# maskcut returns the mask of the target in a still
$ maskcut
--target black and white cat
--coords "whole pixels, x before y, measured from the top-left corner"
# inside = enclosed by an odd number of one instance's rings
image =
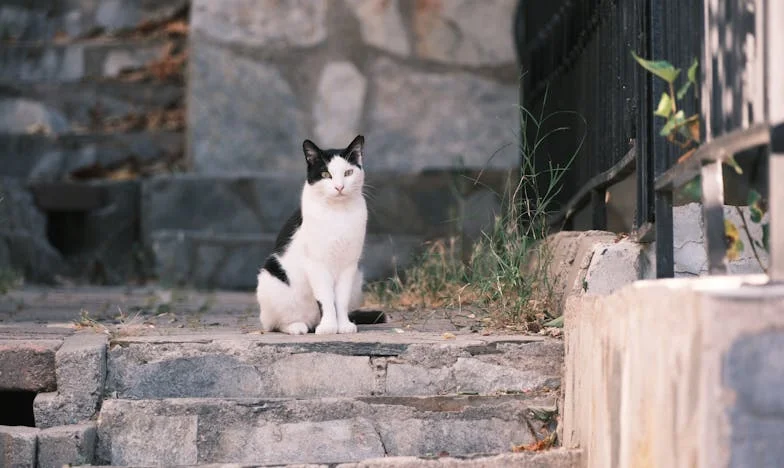
[[[267,258],[258,276],[257,297],[259,304],[262,329],[266,331],[280,331],[290,334],[304,334],[315,328],[316,334],[356,333],[356,325],[349,320],[349,311],[359,307],[362,301],[362,274],[358,267],[366,233],[367,209],[363,191],[364,178],[363,161],[363,136],[359,135],[343,150],[321,150],[311,141],[305,139],[303,146],[307,167],[307,180],[302,190],[300,207],[286,223],[277,238],[273,253]]]

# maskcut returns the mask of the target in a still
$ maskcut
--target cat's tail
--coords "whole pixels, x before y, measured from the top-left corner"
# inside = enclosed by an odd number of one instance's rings
[[[358,325],[369,325],[373,324],[386,323],[387,318],[384,312],[380,310],[362,310],[359,309],[349,312],[349,319],[354,323]]]

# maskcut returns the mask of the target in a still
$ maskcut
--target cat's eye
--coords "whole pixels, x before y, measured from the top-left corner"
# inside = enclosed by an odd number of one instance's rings
[[[331,178],[331,174],[329,172],[325,171],[321,173],[321,177],[324,178]]]
[[[344,172],[344,176],[349,176],[353,173],[353,169],[349,169]]]

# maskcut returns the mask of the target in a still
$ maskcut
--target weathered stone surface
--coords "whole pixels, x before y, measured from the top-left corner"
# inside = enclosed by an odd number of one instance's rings
[[[26,133],[35,123],[48,132],[59,133],[81,129],[95,128],[100,122],[132,114],[144,114],[156,109],[164,109],[179,105],[183,98],[183,88],[174,84],[131,83],[106,81],[57,84],[46,83],[40,84],[7,84],[0,89],[0,130],[7,132]]]
[[[162,339],[152,342],[126,342],[110,350],[106,392],[121,398],[146,399],[191,397],[230,398],[310,397],[387,395],[412,396],[466,392],[489,394],[500,392],[539,392],[559,387],[563,348],[561,342],[545,340],[480,344],[404,343],[393,349],[382,349],[383,341],[364,344],[335,341],[321,343],[267,342],[266,334],[258,341],[220,339],[207,342],[172,342]]]
[[[43,135],[0,135],[0,174],[8,176],[48,181],[59,180],[74,171],[95,165],[107,167],[132,159],[143,163],[170,158],[177,159],[184,153],[184,136],[177,132],[132,132],[134,133],[82,134],[62,135],[56,138]]]
[[[34,204],[33,199],[20,180],[8,177],[0,177],[0,219],[3,223],[0,227],[0,259],[3,265],[33,280],[42,281],[50,280],[64,268],[61,256],[50,244],[46,235],[46,219]]]
[[[253,289],[256,285],[258,272],[266,258],[273,249],[276,235],[272,234],[214,234],[204,231],[160,230],[153,232],[147,245],[151,247],[156,274],[163,283],[173,285],[189,285],[206,288]]]
[[[40,393],[34,401],[34,412],[37,427],[45,428],[82,422],[93,417],[102,397],[106,372],[106,335],[86,332],[75,334],[67,338],[56,354],[57,393]]]
[[[18,426],[0,426],[0,457],[2,457],[3,465],[16,468],[36,468],[36,454],[38,429]]]
[[[4,46],[0,51],[0,80],[15,82],[72,82],[90,78],[100,78],[113,77],[126,69],[138,68],[150,61],[159,57],[165,52],[166,42],[156,40],[142,41],[80,43],[63,45],[41,44],[32,45],[24,44]]]
[[[73,465],[92,464],[96,439],[96,426],[94,422],[86,424],[55,427],[40,431],[38,435],[38,468],[60,468],[65,465]]]
[[[415,457],[388,457],[365,460],[354,463],[339,464],[336,468],[506,468],[510,467],[531,468],[573,468],[581,466],[582,453],[577,450],[566,450],[552,449],[540,452],[505,453],[492,456],[474,456],[465,458],[441,457],[435,458],[429,457],[425,458]]]
[[[60,340],[31,340],[27,341],[9,340],[1,340],[0,345],[0,389],[7,390],[30,391],[51,391],[56,388],[55,367],[55,353],[62,343]]]
[[[411,49],[406,31],[404,28],[398,0],[346,0],[346,4],[351,8],[360,22],[361,34],[364,42],[370,45],[399,55],[406,56],[410,55]]]
[[[379,58],[370,67],[370,80],[375,91],[370,100],[366,136],[366,151],[373,158],[370,167],[376,169],[390,169],[414,172],[431,169],[483,168],[510,168],[518,165],[518,154],[515,143],[519,119],[516,88],[464,73],[432,73],[418,71],[384,58]],[[416,116],[417,125],[412,125],[412,116]]]
[[[189,455],[175,460],[181,463],[196,459],[200,462],[259,463],[326,463],[345,462],[389,455],[439,453],[443,450],[455,455],[504,451],[512,444],[531,443],[534,437],[525,422],[528,404],[541,404],[519,397],[381,398],[370,397],[357,400],[334,398],[315,400],[246,400],[184,399],[138,401],[115,399],[105,401],[99,423],[98,455],[102,462],[116,464],[149,464],[149,454],[161,454],[172,447],[172,440],[178,440],[178,451]],[[155,437],[150,434],[162,434],[167,429],[166,437]]]
[[[323,148],[341,148],[347,146],[359,132],[360,120],[362,113],[365,96],[367,81],[351,62],[329,62],[325,67],[320,78],[313,110],[315,125],[315,141]]]
[[[164,2],[146,1],[105,0],[98,2],[87,0],[60,0],[44,2],[37,1],[16,3],[0,6],[0,30],[2,37],[19,41],[50,41],[58,34],[65,34],[69,37],[75,39],[101,31],[110,34],[133,28],[142,23],[150,23],[161,22],[174,17],[187,6],[188,0],[168,0]]]
[[[305,115],[301,109],[302,105],[281,72],[274,66],[265,62],[259,62],[194,38],[191,49],[191,72],[188,90],[188,134],[190,158],[196,171],[213,173],[288,169],[300,171],[304,165],[301,147],[302,136],[306,134],[304,123]]]
[[[327,35],[325,20],[328,0],[292,0],[284,2],[273,0],[227,0],[217,3],[210,0],[193,0],[191,19],[193,32],[203,34],[211,39],[227,43],[283,49],[290,47],[304,47],[313,46],[325,40]]]
[[[452,0],[447,2],[419,2],[414,10],[413,23],[415,39],[414,49],[418,57],[442,62],[473,66],[507,64],[514,63],[515,57],[511,31],[515,8],[518,2],[514,0],[495,0],[480,2],[469,0]]]

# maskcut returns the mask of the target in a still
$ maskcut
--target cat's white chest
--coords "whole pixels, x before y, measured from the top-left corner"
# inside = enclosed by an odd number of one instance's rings
[[[312,211],[312,216],[306,217],[303,229],[305,235],[307,256],[334,266],[344,266],[359,261],[364,243],[367,218],[367,211],[363,200],[351,206],[323,208],[317,211]]]

